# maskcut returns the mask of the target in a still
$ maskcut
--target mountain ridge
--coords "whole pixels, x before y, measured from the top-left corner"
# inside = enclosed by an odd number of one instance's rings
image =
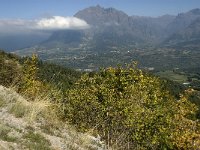
[[[200,27],[198,23],[198,19],[200,16],[200,8],[194,9],[176,16],[166,15],[158,17],[146,17],[130,16],[119,10],[112,8],[104,8],[100,6],[93,7],[90,7],[79,11],[74,16],[84,20],[89,24],[90,28],[82,30],[64,30],[56,31],[51,35],[49,39],[35,46],[23,49],[15,52],[20,55],[29,55],[34,52],[38,54],[43,59],[47,61],[57,62],[57,63],[79,69],[95,69],[103,65],[107,66],[119,63],[127,63],[134,60],[140,62],[143,67],[147,67],[166,66],[167,68],[171,67],[185,67],[191,64],[198,65],[191,62],[195,56],[195,60],[199,58],[199,52],[200,42],[196,40],[191,41],[194,37],[198,40],[199,34],[196,34]],[[189,58],[185,59],[186,55],[184,51],[188,49],[193,53],[187,53]],[[194,29],[193,22],[197,22]],[[183,35],[186,37],[183,43]],[[184,65],[185,60],[188,65]]]
[[[165,15],[157,17],[133,16],[129,16],[122,11],[111,7],[109,8],[105,8],[97,5],[79,11],[73,16],[84,20],[92,27],[84,33],[85,38],[89,37],[94,39],[94,41],[101,41],[105,44],[109,44],[102,41],[110,41],[111,45],[111,46],[115,46],[116,40],[122,45],[127,44],[127,42],[123,43],[124,37],[128,43],[132,43],[135,45],[141,45],[144,43],[149,43],[155,45],[161,43],[175,34],[183,30],[187,27],[200,16],[200,8],[193,9],[185,13],[181,13],[176,16],[169,15]],[[51,35],[50,40],[54,40]],[[114,36],[105,36],[109,34]],[[81,32],[83,31],[78,31]]]

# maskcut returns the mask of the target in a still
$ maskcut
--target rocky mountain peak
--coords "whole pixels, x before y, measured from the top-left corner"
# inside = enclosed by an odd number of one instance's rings
[[[196,9],[194,9],[189,11],[185,13],[182,13],[178,14],[171,24],[168,27],[168,31],[169,33],[173,33],[178,32],[185,29],[187,27],[194,21],[198,18],[200,17],[200,9],[198,8]]]
[[[196,15],[200,15],[200,9],[198,8],[194,9],[193,8],[190,12],[189,10],[190,13]]]
[[[129,16],[123,12],[114,8],[106,8],[102,7],[99,5],[95,6],[93,6],[82,10],[78,12],[74,15],[76,17],[84,20],[91,25],[98,25],[111,24],[120,24],[127,23]]]

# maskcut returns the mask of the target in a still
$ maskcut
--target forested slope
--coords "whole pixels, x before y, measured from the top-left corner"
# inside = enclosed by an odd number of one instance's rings
[[[197,116],[198,107],[189,101],[189,97],[194,93],[193,89],[179,90],[174,93],[168,91],[172,87],[168,82],[164,81],[157,77],[141,70],[137,68],[136,62],[123,67],[120,66],[116,67],[103,68],[96,72],[84,73],[77,72],[70,69],[66,69],[52,64],[47,64],[39,61],[37,55],[32,55],[32,57],[22,59],[14,55],[0,52],[1,62],[0,71],[1,85],[13,88],[27,99],[28,103],[38,104],[38,108],[45,106],[44,111],[41,111],[33,118],[41,120],[41,116],[47,119],[47,125],[56,126],[53,121],[58,120],[58,124],[69,124],[75,127],[79,131],[92,134],[106,143],[105,149],[197,149],[200,145],[200,125]],[[13,112],[20,116],[27,116],[30,112],[20,103],[16,103],[11,107]],[[86,144],[85,149],[90,149],[91,144]],[[43,130],[50,130],[46,125]],[[23,109],[15,109],[16,107]],[[18,110],[24,110],[21,112]],[[172,81],[174,87],[175,85]]]

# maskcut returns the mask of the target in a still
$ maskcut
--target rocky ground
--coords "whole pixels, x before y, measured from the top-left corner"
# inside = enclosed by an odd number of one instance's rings
[[[88,134],[79,133],[74,129],[66,123],[60,123],[55,119],[53,115],[48,114],[50,119],[44,114],[48,112],[47,109],[49,106],[48,102],[42,101],[38,101],[32,102],[28,101],[21,96],[13,90],[0,86],[0,150],[101,150],[105,149],[103,142],[101,142],[99,136],[98,138],[91,136]]]

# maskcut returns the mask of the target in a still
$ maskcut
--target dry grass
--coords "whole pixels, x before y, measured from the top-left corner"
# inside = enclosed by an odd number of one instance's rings
[[[55,106],[47,100],[41,99],[36,99],[32,101],[27,101],[24,99],[19,99],[15,102],[11,104],[9,111],[17,117],[19,117],[24,118],[27,122],[31,124],[34,123],[39,123],[42,125],[46,126],[47,124],[51,124],[51,126],[59,126],[61,123],[56,115],[56,113]]]
[[[5,101],[0,97],[0,107],[3,107],[5,105]]]
[[[2,86],[0,86],[0,107],[6,107],[11,114],[18,118],[22,118],[26,120],[27,122],[31,124],[34,123],[39,123],[44,126],[58,127],[63,126],[63,123],[59,120],[56,112],[56,108],[54,104],[51,103],[47,96],[45,99],[39,98],[41,97],[36,97],[34,100],[28,101],[13,90],[11,89],[5,88]]]
[[[14,103],[15,102],[21,99],[23,99],[23,97],[22,97],[17,93],[13,90],[11,89],[4,88],[4,87],[0,85],[0,95],[1,101],[2,99],[5,103],[6,104]]]
[[[57,116],[51,116],[52,114],[51,110],[49,109],[53,107],[51,103],[50,102],[46,100],[42,100],[36,99],[35,101],[29,102],[28,107],[29,107],[29,111],[26,115],[26,117],[25,115],[26,119],[30,122],[34,122],[40,119],[41,118],[45,118],[45,120],[51,119],[51,117],[55,118]]]
[[[15,115],[15,117],[20,118],[24,117],[28,112],[29,110],[29,105],[26,105],[24,100],[24,102],[18,101],[9,106],[9,111],[10,113]]]
[[[49,141],[51,146],[49,148],[52,149],[59,148],[60,150],[71,149],[84,149],[91,150],[98,149],[103,145],[99,145],[98,141],[95,140],[94,137],[90,136],[87,134],[83,134],[78,132],[72,127],[66,123],[60,120],[57,115],[56,106],[49,101],[48,96],[44,99],[40,98],[35,98],[34,100],[28,101],[13,90],[0,86],[0,103],[2,107],[0,107],[1,110],[5,110],[7,116],[6,118],[2,117],[1,119],[5,119],[6,121],[1,120],[4,125],[0,134],[5,134],[2,141],[14,141],[19,148],[18,150],[23,146],[27,148],[38,149],[38,148],[43,149],[48,149],[48,141]],[[19,128],[18,127],[15,130],[15,126],[21,126],[19,127],[23,132],[19,133],[16,131],[18,134],[22,134],[22,137],[18,139],[14,137],[14,138],[10,137],[9,135],[11,131],[7,129],[12,128],[12,132]],[[0,149],[2,144],[8,145],[8,143],[0,143]],[[34,139],[40,138],[42,142]],[[24,122],[22,126],[20,122]],[[5,127],[8,126],[8,128]]]

